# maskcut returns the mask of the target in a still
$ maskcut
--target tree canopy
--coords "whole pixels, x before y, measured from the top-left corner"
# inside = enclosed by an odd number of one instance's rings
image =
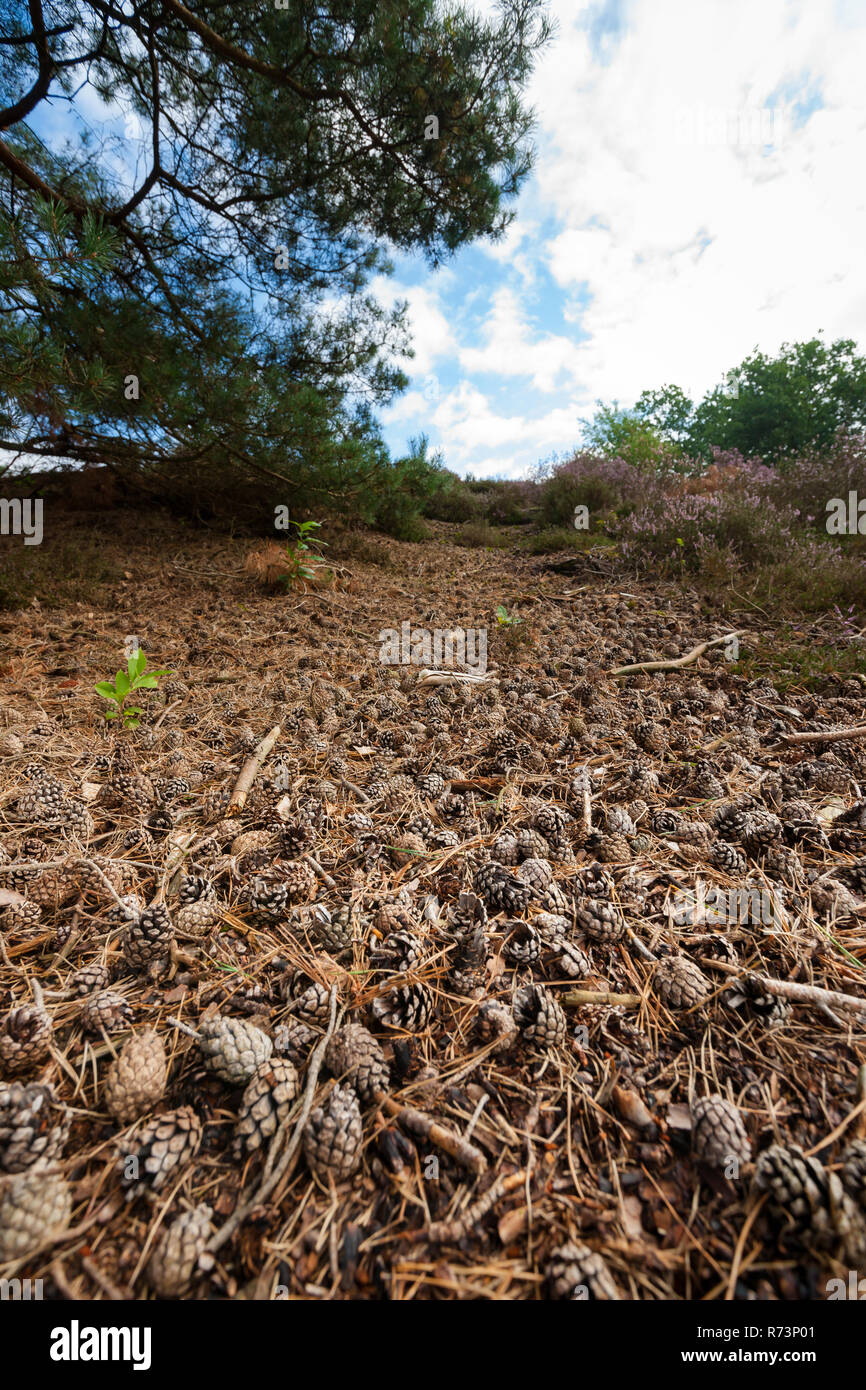
[[[0,445],[51,458],[144,470],[161,461],[200,470],[227,464],[298,481],[315,475],[326,489],[346,486],[341,470],[380,468],[388,463],[370,411],[406,385],[395,359],[409,350],[403,304],[387,310],[369,292],[371,277],[390,271],[389,250],[419,251],[434,265],[474,238],[501,236],[532,161],[531,116],[522,96],[535,56],[549,34],[542,0],[502,0],[493,19],[435,0],[279,0],[254,6],[219,0],[48,0],[0,9]],[[67,139],[56,138],[59,111]]]
[[[827,344],[820,336],[806,342],[783,345],[775,357],[756,351],[727,373],[724,381],[696,404],[675,384],[642,392],[631,411],[599,403],[595,417],[585,427],[584,440],[604,453],[617,455],[639,466],[652,463],[654,455],[669,463],[680,457],[708,460],[716,449],[736,452],[782,468],[788,460],[814,452],[826,453],[841,432],[857,433],[866,430],[866,357],[859,355],[854,340],[842,339]]]

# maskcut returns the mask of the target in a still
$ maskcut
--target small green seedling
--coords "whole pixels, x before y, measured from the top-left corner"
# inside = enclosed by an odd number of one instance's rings
[[[106,711],[106,720],[122,719],[124,728],[137,728],[144,710],[140,707],[125,703],[134,691],[144,689],[157,689],[159,678],[173,674],[170,670],[161,669],[146,671],[147,659],[143,650],[139,649],[137,653],[129,657],[126,671],[118,670],[114,684],[109,681],[102,681],[96,684],[94,688],[101,696],[115,703],[116,708]]]
[[[502,604],[496,607],[496,616],[497,624],[501,626],[510,627],[520,624],[523,620],[517,616],[508,614],[506,609]]]
[[[324,559],[321,553],[322,547],[328,546],[326,542],[313,535],[313,532],[321,528],[322,523],[313,520],[301,522],[289,520],[288,525],[295,528],[296,534],[294,540],[286,542],[287,573],[281,577],[281,582],[286,589],[301,587],[308,581],[315,579],[317,571],[322,568]]]

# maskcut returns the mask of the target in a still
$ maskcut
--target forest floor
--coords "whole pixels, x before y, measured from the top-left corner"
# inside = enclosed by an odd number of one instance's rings
[[[0,1278],[43,1278],[47,1297],[375,1299],[825,1299],[829,1281],[866,1265],[866,738],[838,735],[866,724],[862,649],[832,620],[776,619],[740,593],[721,597],[619,573],[612,553],[542,555],[461,547],[444,524],[424,543],[339,537],[331,582],[303,593],[267,592],[244,563],[262,545],[123,514],[71,522],[52,600],[37,578],[24,607],[0,615]],[[487,631],[486,680],[433,684],[413,665],[382,662],[383,632]],[[93,683],[113,677],[131,637],[167,676],[143,696],[140,729],[111,726]],[[613,675],[622,664],[668,661],[726,637],[679,669]],[[245,796],[235,785],[258,743],[280,726]],[[45,561],[34,549],[16,560],[19,585]]]

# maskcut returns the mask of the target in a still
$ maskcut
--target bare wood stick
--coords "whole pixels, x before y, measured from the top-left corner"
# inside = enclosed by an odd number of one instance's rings
[[[767,751],[773,752],[783,747],[811,743],[821,743],[866,738],[866,726],[857,726],[834,730],[786,734],[780,736],[780,743]]]
[[[626,934],[633,947],[643,959],[654,963],[657,959],[653,952],[644,944],[631,928],[626,926]]]
[[[589,990],[576,989],[565,993],[558,996],[560,1004],[567,1005],[600,1004],[613,1006],[636,1007],[642,1003],[642,996],[634,994],[623,994],[604,991],[600,992]]]
[[[281,726],[276,724],[261,741],[244,765],[234,785],[226,815],[231,816],[243,808],[249,792],[263,763],[270,753],[281,733]]]
[[[739,630],[700,644],[682,657],[676,659],[638,663],[620,667],[608,672],[612,676],[620,676],[645,671],[659,671],[679,669],[693,663],[708,650],[745,634],[747,630]]]
[[[323,868],[313,856],[306,853],[303,857],[310,865],[330,890],[336,890],[338,886],[336,882]]]
[[[519,1188],[525,1183],[529,1172],[529,1168],[525,1168],[507,1177],[497,1178],[487,1191],[459,1217],[454,1220],[430,1223],[427,1230],[428,1239],[433,1243],[456,1243],[468,1235],[502,1197]]]
[[[483,1174],[487,1167],[486,1159],[479,1149],[454,1132],[440,1125],[428,1116],[411,1107],[401,1105],[397,1100],[380,1092],[376,1099],[383,1109],[406,1129],[417,1137],[427,1139],[477,1176]]]
[[[710,959],[702,959],[701,964],[732,975],[742,980],[749,979],[771,994],[819,1007],[823,1005],[843,1009],[849,1009],[858,1015],[858,1021],[866,1025],[866,999],[815,986],[775,979],[756,972],[742,970],[738,967]]]

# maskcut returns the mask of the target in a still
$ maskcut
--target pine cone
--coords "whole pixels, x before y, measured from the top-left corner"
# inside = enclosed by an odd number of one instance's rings
[[[210,900],[216,897],[216,891],[212,880],[204,875],[183,875],[178,893],[179,903],[181,907],[206,900]]]
[[[288,1059],[276,1057],[260,1064],[244,1091],[238,1116],[233,1144],[235,1156],[240,1159],[244,1152],[251,1153],[266,1148],[276,1131],[287,1117],[298,1094],[299,1087],[298,1072]]]
[[[583,979],[595,973],[592,960],[580,947],[577,943],[566,939],[560,939],[552,946],[551,955],[551,960],[566,977],[574,979]]]
[[[216,1015],[200,1022],[198,1044],[203,1055],[206,1068],[230,1085],[244,1085],[251,1080],[258,1066],[270,1058],[273,1050],[273,1042],[262,1030],[245,1020]]]
[[[546,837],[535,828],[524,828],[517,831],[516,838],[518,852],[522,859],[527,858],[547,859],[550,854],[550,847]]]
[[[481,865],[474,877],[473,886],[476,893],[483,898],[488,908],[493,912],[506,911],[515,915],[526,909],[533,895],[533,890],[506,867],[493,861]]]
[[[575,909],[577,922],[587,936],[606,945],[613,945],[625,935],[626,923],[618,907],[614,903],[601,899],[581,896],[577,899]]]
[[[281,881],[273,881],[260,877],[253,877],[247,885],[245,895],[252,911],[258,916],[268,921],[277,921],[287,912],[289,903],[289,890],[287,884]]]
[[[112,925],[120,923],[127,924],[136,921],[144,910],[144,903],[136,893],[132,892],[121,896],[119,903],[114,904],[107,914],[107,919]]]
[[[171,940],[174,936],[174,927],[165,904],[157,903],[141,912],[140,916],[129,924],[123,939],[123,949],[125,957],[134,970],[145,969],[153,962],[163,959],[169,954]]]
[[[53,1089],[47,1085],[36,1084],[24,1085],[16,1082],[10,1084],[0,1083],[0,1170],[10,1173],[17,1173],[36,1166],[43,1167],[61,1154],[69,1133],[70,1121],[65,1107],[56,1105]]]
[[[485,1044],[497,1040],[497,1045],[494,1051],[495,1055],[506,1053],[512,1048],[518,1037],[518,1027],[511,1009],[506,1005],[496,1000],[486,1000],[480,1005],[477,1016],[477,1028],[480,1041]]]
[[[362,1103],[371,1104],[380,1094],[388,1092],[390,1084],[390,1072],[381,1047],[371,1033],[362,1024],[348,1023],[336,1031],[329,1042],[325,1055],[325,1065],[334,1077],[354,1087]]]
[[[72,1208],[71,1192],[65,1178],[36,1169],[0,1179],[0,1261],[18,1259],[34,1251],[61,1233],[68,1226]]]
[[[517,869],[517,877],[524,881],[533,891],[536,897],[540,897],[547,889],[553,880],[553,871],[549,862],[545,859],[530,857],[524,860]]]
[[[81,1008],[81,1017],[84,1028],[91,1033],[101,1037],[103,1031],[109,1034],[121,1032],[127,1029],[133,1017],[133,1010],[126,998],[115,990],[103,990],[97,993],[87,996]]]
[[[674,1010],[688,1010],[702,1003],[711,992],[711,985],[699,967],[683,955],[672,955],[659,961],[655,968],[652,978],[653,988],[664,1006]]]
[[[180,907],[176,915],[177,930],[186,935],[203,937],[224,918],[226,908],[213,898],[202,898]]]
[[[769,1192],[768,1213],[772,1220],[782,1228],[782,1236],[808,1249],[816,1248],[831,1249],[840,1242],[851,1252],[862,1256],[863,1224],[858,1208],[844,1189],[838,1175],[829,1173],[817,1159],[807,1156],[795,1145],[773,1145],[758,1156],[754,1174],[754,1186],[760,1192]]]
[[[179,1298],[188,1290],[213,1232],[211,1221],[212,1208],[204,1204],[200,1204],[176,1218],[159,1239],[149,1262],[148,1271],[149,1280],[155,1292],[162,1298]]]
[[[723,840],[717,840],[710,849],[709,860],[712,865],[723,872],[735,877],[745,876],[748,867],[746,857],[735,845]]]
[[[516,836],[508,831],[499,835],[494,842],[489,851],[491,860],[506,866],[512,867],[517,865],[521,859],[521,855]]]
[[[185,1106],[165,1113],[149,1121],[131,1135],[123,1138],[118,1145],[121,1156],[118,1162],[122,1175],[122,1182],[132,1196],[139,1182],[156,1192],[176,1175],[180,1168],[195,1157],[200,1147],[202,1136],[202,1123],[192,1107]]]
[[[447,785],[445,779],[436,773],[429,773],[419,777],[416,782],[416,787],[420,796],[426,800],[436,800],[447,792]]]
[[[651,820],[651,826],[654,834],[661,837],[670,837],[675,838],[679,827],[684,823],[684,819],[679,812],[662,809],[654,813]]]
[[[694,1100],[691,1107],[692,1127],[692,1147],[695,1158],[711,1167],[724,1171],[733,1160],[738,1164],[747,1164],[751,1157],[751,1145],[740,1113],[734,1105],[718,1094]]]
[[[317,889],[317,879],[314,871],[304,860],[288,861],[283,868],[284,877],[283,882],[286,890],[288,903],[296,903],[305,902],[314,897]]]
[[[42,1062],[48,1053],[53,1034],[51,1019],[45,1009],[38,1004],[21,1006],[11,1009],[0,1025],[0,1063],[6,1074],[13,1075],[27,1070]]]
[[[107,1110],[119,1124],[127,1124],[145,1114],[159,1102],[164,1092],[167,1073],[167,1061],[163,1044],[155,1030],[147,1027],[133,1034],[124,1044],[118,1056],[111,1065],[106,1078],[104,1095]]]
[[[567,1018],[561,1006],[553,994],[537,985],[527,985],[518,990],[514,998],[513,1009],[514,1018],[525,1040],[541,1049],[546,1049],[563,1043],[567,1033]]]
[[[335,1085],[323,1105],[319,1105],[312,1110],[303,1133],[304,1152],[311,1171],[325,1183],[331,1174],[337,1182],[351,1175],[360,1164],[363,1135],[360,1107],[357,1096],[351,1088]]]
[[[290,1025],[279,1024],[274,1032],[274,1051],[281,1057],[285,1057],[299,1067],[304,1063],[313,1046],[319,1039],[319,1033],[304,1022],[298,1022]]]
[[[503,950],[506,958],[522,965],[530,965],[536,963],[541,957],[541,940],[539,934],[532,924],[518,920],[502,924],[507,933]]]
[[[841,1179],[845,1189],[862,1210],[866,1213],[866,1140],[855,1140],[847,1146],[842,1156],[842,1165]]]
[[[570,813],[563,808],[553,805],[546,805],[535,816],[533,822],[534,827],[547,841],[559,841],[563,839],[572,820]]]
[[[332,914],[323,905],[319,904],[313,908],[309,921],[310,929],[317,942],[330,954],[338,956],[352,948],[354,940],[357,917],[350,905],[343,905]]]
[[[779,1027],[791,1016],[792,1005],[783,997],[767,991],[751,976],[746,976],[738,983],[747,1001],[750,1014],[768,1029]]]
[[[292,1001],[289,1007],[292,1012],[309,1021],[322,1023],[328,1019],[330,1012],[330,991],[328,987],[318,982],[307,983],[307,977],[300,973],[290,987],[290,996]]]
[[[578,1301],[584,1299],[604,1301],[619,1301],[619,1294],[608,1268],[601,1255],[580,1242],[570,1242],[551,1251],[546,1270],[552,1299]]]
[[[92,993],[105,990],[111,982],[112,972],[109,966],[101,962],[95,962],[80,969],[73,974],[70,981],[70,987],[73,994],[83,998]]]
[[[383,1026],[411,1032],[420,1032],[426,1027],[433,1014],[433,997],[427,986],[420,982],[409,982],[376,997],[372,1004],[373,1015]]]

